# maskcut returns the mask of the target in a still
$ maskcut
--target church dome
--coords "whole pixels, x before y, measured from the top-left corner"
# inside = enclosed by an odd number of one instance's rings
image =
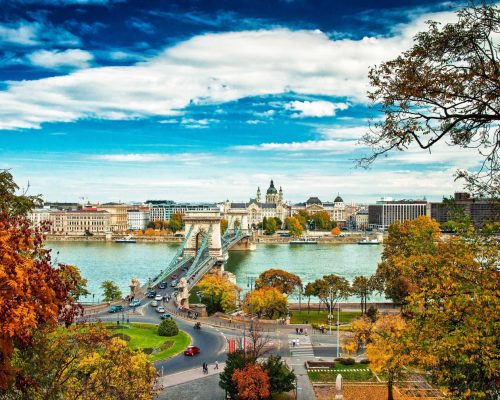
[[[277,194],[277,191],[275,187],[274,186],[273,180],[271,180],[270,185],[270,186],[267,190],[267,194]]]
[[[339,202],[343,203],[344,202],[342,198],[338,195],[335,199],[334,201],[335,203]]]

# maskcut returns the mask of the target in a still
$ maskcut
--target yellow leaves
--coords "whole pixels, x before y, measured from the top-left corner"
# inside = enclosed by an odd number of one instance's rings
[[[260,317],[260,316],[264,315],[271,318],[284,315],[287,311],[287,305],[288,307],[287,299],[277,288],[271,287],[265,287],[254,290],[246,295],[243,307],[244,311],[249,313],[256,314]]]
[[[213,303],[219,304],[225,312],[233,310],[236,308],[237,295],[239,288],[225,277],[217,274],[206,274],[197,285],[201,292],[204,298]]]

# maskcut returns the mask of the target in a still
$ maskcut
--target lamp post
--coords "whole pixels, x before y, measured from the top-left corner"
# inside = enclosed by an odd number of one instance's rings
[[[340,328],[339,330],[340,322],[339,318],[340,310],[340,305],[338,302],[337,317],[337,358],[341,357],[340,356],[340,332]]]
[[[329,313],[328,317],[329,323],[329,332],[330,336],[332,335],[332,331],[331,327],[333,315],[332,317],[333,296],[333,288],[331,287],[329,287]]]
[[[247,289],[249,286],[250,290],[250,296],[253,290],[256,278],[251,276],[248,276],[247,274]],[[252,304],[250,301],[250,305],[251,321],[250,332],[253,332],[253,309]]]

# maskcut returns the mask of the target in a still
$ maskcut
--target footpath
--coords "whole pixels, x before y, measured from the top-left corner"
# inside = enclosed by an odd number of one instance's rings
[[[201,367],[183,371],[176,373],[166,375],[158,378],[158,388],[164,388],[181,384],[213,375],[217,375],[223,371],[225,367],[225,363],[221,362],[218,369],[215,369],[215,364],[208,364],[208,373],[204,373]]]
[[[292,334],[288,334],[289,349],[291,356],[285,359],[287,363],[293,370],[297,378],[297,400],[307,400],[316,399],[312,384],[308,377],[305,362],[314,358],[313,347],[309,336],[303,335]],[[294,346],[291,344],[293,341],[297,344]]]

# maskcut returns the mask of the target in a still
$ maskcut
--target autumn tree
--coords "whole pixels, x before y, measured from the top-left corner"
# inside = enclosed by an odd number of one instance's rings
[[[103,301],[107,301],[106,302],[115,300],[123,298],[122,297],[122,293],[118,286],[113,281],[109,280],[106,280],[102,282],[100,286],[103,291]]]
[[[303,229],[307,229],[309,222],[310,219],[311,221],[311,215],[305,210],[300,210],[292,217],[295,217],[298,221],[302,227]]]
[[[253,320],[250,327],[249,331],[247,335],[248,341],[248,345],[247,350],[255,360],[265,355],[269,351],[269,347],[272,341],[270,336],[266,333],[262,324],[258,321]]]
[[[302,282],[299,276],[280,269],[268,269],[260,274],[255,283],[257,289],[264,287],[274,287],[284,294],[289,295],[295,291],[298,288],[302,286]]]
[[[313,221],[314,221],[316,229],[323,230],[328,230],[332,228],[332,222],[330,218],[330,214],[326,211],[318,211],[311,216]]]
[[[272,235],[276,232],[277,228],[276,220],[273,218],[269,218],[263,226],[266,235]]]
[[[337,275],[332,274],[330,275],[326,275],[318,279],[311,283],[311,290],[313,295],[318,297],[321,303],[324,303],[327,307],[330,314],[339,300],[348,298],[350,291],[350,286],[348,281],[344,278]]]
[[[234,352],[228,354],[224,370],[221,372],[220,376],[219,385],[226,393],[231,399],[236,399],[238,395],[238,391],[236,386],[233,380],[233,375],[234,371],[244,369],[247,364],[255,363],[256,359],[253,358],[251,354],[243,350],[237,350]]]
[[[378,265],[375,279],[384,286],[385,295],[397,303],[404,303],[408,295],[418,290],[424,276],[433,265],[438,243],[440,239],[440,228],[437,222],[425,216],[421,216],[413,220],[408,220],[403,222],[397,221],[388,227],[388,237],[384,242],[384,248],[382,254],[382,261]]]
[[[313,282],[308,282],[310,283],[307,283],[304,289],[304,295],[307,296],[308,300],[308,314],[310,311],[310,298],[315,295],[315,286]]]
[[[330,233],[335,236],[339,235],[340,233],[341,235],[341,231],[339,227],[335,226],[331,231]]]
[[[303,231],[303,227],[299,221],[297,217],[291,216],[293,217],[289,217],[285,220],[286,226],[290,234],[290,235],[294,237],[302,235]]]
[[[76,400],[97,399],[109,400],[116,399],[138,399],[147,400],[152,399],[155,392],[153,388],[157,374],[155,369],[144,353],[131,350],[124,341],[116,337],[112,337],[107,329],[100,325],[89,324],[84,327],[78,326],[53,330],[40,330],[35,334],[33,345],[14,355],[13,364],[19,372],[18,380],[32,383],[19,388],[13,385],[9,388],[8,398],[12,400],[31,399],[72,399]]]
[[[269,398],[270,394],[270,390],[269,377],[260,365],[252,363],[248,363],[243,369],[236,369],[233,374],[232,378],[236,385],[238,393],[238,397],[243,400],[260,400]]]
[[[175,233],[178,231],[182,230],[183,226],[184,226],[183,221],[183,214],[181,213],[175,213],[171,216],[170,220],[170,224],[169,227],[172,232]]]
[[[220,222],[220,231],[221,235],[224,235],[228,227],[228,220],[224,218],[222,218]]]
[[[370,296],[376,288],[375,280],[373,277],[355,276],[351,285],[351,293],[358,296],[360,298],[361,310],[362,313],[366,313],[367,309],[367,301]]]
[[[443,24],[428,21],[428,30],[415,35],[413,47],[396,58],[370,70],[369,77],[373,89],[369,94],[369,98],[385,115],[385,120],[375,123],[371,131],[363,137],[363,142],[374,150],[372,155],[359,161],[365,166],[371,163],[379,156],[393,150],[404,151],[414,145],[428,151],[440,143],[451,146],[450,151],[456,151],[460,148],[475,148],[482,165],[478,172],[458,171],[457,177],[465,178],[468,188],[474,192],[498,198],[500,194],[499,154],[500,144],[500,110],[499,95],[500,91],[498,45],[495,36],[500,30],[500,14],[497,4],[474,4],[458,12],[458,22]]]
[[[281,293],[276,287],[264,287],[251,291],[245,297],[243,307],[244,311],[248,313],[255,314],[260,318],[264,316],[271,318],[282,316],[286,314],[288,309],[288,302],[286,296]]]
[[[219,311],[226,312],[236,310],[239,288],[225,277],[217,274],[206,274],[197,285],[201,293],[203,301],[207,306],[208,311],[211,313]]]

